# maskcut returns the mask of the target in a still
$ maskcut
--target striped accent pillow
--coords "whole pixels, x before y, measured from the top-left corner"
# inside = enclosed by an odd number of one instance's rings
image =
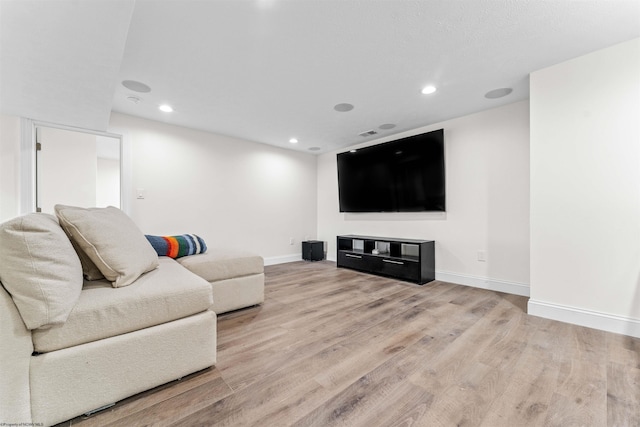
[[[159,256],[165,256],[175,258],[203,253],[208,249],[203,239],[194,234],[182,234],[184,235],[170,236],[164,236],[144,235]]]

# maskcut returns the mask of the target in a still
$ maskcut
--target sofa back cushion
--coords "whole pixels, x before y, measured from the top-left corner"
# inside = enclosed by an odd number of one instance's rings
[[[88,256],[78,245],[74,240],[70,239],[71,243],[79,258],[82,268],[83,275],[85,280],[89,281],[100,280],[105,278],[103,274]]]
[[[141,275],[156,268],[158,264],[157,254],[135,223],[123,212],[119,209],[114,207],[100,208],[84,208],[61,205],[56,205],[54,208],[61,225],[69,236],[97,267],[107,280],[111,281],[114,287],[126,286],[132,283]]]
[[[28,329],[45,328],[65,322],[79,298],[83,284],[81,265],[71,243],[54,216],[41,213],[32,213],[0,224],[0,280],[11,296],[24,322]]]

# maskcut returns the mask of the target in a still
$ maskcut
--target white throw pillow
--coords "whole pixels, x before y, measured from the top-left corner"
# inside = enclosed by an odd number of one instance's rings
[[[114,287],[122,287],[131,284],[141,275],[156,268],[158,264],[158,258],[156,252],[133,221],[123,212],[116,207],[98,208],[84,208],[60,205],[56,205],[55,210],[61,225],[70,237],[98,268],[107,280],[111,281]]]
[[[78,257],[65,233],[54,216],[41,213],[33,213],[0,224],[0,280],[11,296],[24,322],[28,329],[45,328],[65,322],[78,300],[83,286],[82,271]]]
[[[74,240],[70,240],[73,247],[80,260],[81,265],[84,278],[88,281],[100,280],[105,278],[104,276],[98,268],[88,256],[78,245]]]

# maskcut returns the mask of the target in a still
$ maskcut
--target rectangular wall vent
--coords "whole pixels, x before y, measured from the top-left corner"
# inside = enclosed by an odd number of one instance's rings
[[[359,136],[366,137],[371,136],[377,134],[377,131],[373,130],[368,130],[370,131],[366,131],[359,134]]]

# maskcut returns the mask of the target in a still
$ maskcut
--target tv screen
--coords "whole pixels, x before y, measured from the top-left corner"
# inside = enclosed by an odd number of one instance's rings
[[[337,154],[337,160],[340,212],[408,212],[445,211],[445,173],[444,150],[444,133],[441,129],[435,131],[400,139],[394,141]]]

